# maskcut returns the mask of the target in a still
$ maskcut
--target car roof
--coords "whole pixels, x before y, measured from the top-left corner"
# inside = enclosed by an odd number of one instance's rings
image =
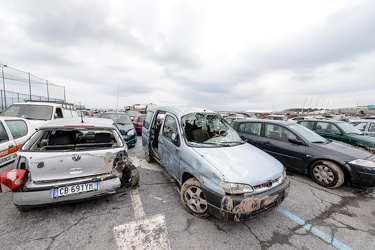
[[[61,102],[57,102],[39,101],[28,101],[20,103],[15,103],[11,105],[42,105],[51,106],[62,107],[66,107],[73,108],[74,105],[70,103]]]
[[[252,123],[259,122],[266,123],[279,124],[287,126],[289,125],[293,125],[297,124],[295,122],[279,120],[275,120],[259,119],[253,118],[255,119],[238,119],[233,121],[233,123]]]
[[[78,117],[75,117],[71,118],[61,118],[55,119],[47,123],[39,129],[52,128],[59,127],[61,128],[67,125],[79,127],[91,126],[107,128],[114,127],[113,123],[114,124],[112,119],[103,118],[91,117],[83,117],[85,118]]]
[[[354,120],[349,121],[351,122],[374,122],[375,120],[375,119],[356,119]]]
[[[311,119],[307,120],[301,120],[301,122],[320,122],[335,123],[347,123],[346,121],[342,121],[333,119],[329,119],[325,120],[324,118],[324,120],[318,119]],[[297,124],[299,122],[298,120]]]
[[[14,117],[4,116],[0,116],[0,120],[20,120],[28,122],[28,120],[24,118],[20,117]]]
[[[149,108],[148,107],[148,111],[155,111],[159,110],[167,112],[173,113],[178,116],[181,117],[187,114],[194,113],[202,113],[206,112],[211,113],[219,113],[214,111],[202,108],[199,108],[187,106],[153,106]]]

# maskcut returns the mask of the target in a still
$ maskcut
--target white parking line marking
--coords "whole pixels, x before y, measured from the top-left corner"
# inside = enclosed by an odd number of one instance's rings
[[[145,215],[143,208],[143,207],[138,190],[139,189],[134,189],[136,190],[132,190],[131,194],[131,198],[134,212],[135,218],[138,219],[144,217]]]
[[[150,218],[131,222],[126,224],[114,227],[114,231],[117,245],[119,250],[139,250],[143,249],[152,250],[167,250],[171,249],[168,237],[167,229],[164,215],[159,214]]]

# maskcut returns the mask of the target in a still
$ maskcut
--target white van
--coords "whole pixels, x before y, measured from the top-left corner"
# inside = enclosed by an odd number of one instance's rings
[[[49,121],[59,118],[79,117],[78,111],[74,108],[74,104],[63,102],[41,101],[27,101],[23,103],[17,103],[13,104],[3,111],[0,116],[17,117],[21,117],[26,119],[37,129]]]

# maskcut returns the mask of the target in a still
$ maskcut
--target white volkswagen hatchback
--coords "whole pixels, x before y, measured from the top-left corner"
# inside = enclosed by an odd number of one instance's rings
[[[64,118],[54,120],[39,128],[24,145],[19,152],[19,156],[16,163],[16,169],[4,171],[1,176],[1,182],[3,190],[12,191],[14,203],[19,210],[24,211],[36,206],[76,201],[115,193],[124,189],[121,187],[137,187],[139,182],[139,174],[137,170],[128,158],[126,144],[117,128],[110,119],[84,117],[86,118]]]

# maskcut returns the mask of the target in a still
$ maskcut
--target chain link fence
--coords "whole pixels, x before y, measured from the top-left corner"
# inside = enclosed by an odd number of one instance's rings
[[[0,83],[1,88],[0,93],[1,102],[0,103],[1,107],[0,108],[1,111],[14,103],[20,102],[24,102],[25,100],[46,101],[57,101],[59,102],[66,101],[65,92],[65,87],[57,85],[52,83],[47,80],[37,77],[27,72],[22,71],[8,66],[0,63],[1,70],[0,75],[1,82]]]

